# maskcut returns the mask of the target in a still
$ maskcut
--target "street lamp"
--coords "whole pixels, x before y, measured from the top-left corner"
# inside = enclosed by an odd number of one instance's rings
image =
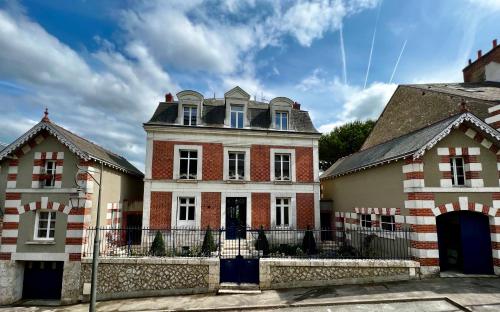
[[[95,172],[82,168],[77,165],[77,172],[75,178],[75,182],[77,186],[77,193],[70,197],[71,204],[75,207],[80,207],[84,205],[86,199],[83,193],[83,189],[86,185],[79,184],[83,181],[77,178],[81,174],[87,174],[99,187],[98,199],[97,206],[97,212],[95,230],[92,265],[91,288],[89,311],[94,312],[96,311],[96,301],[97,279],[98,262],[100,241],[99,237],[100,217],[100,210],[101,200],[102,186],[103,166],[103,162],[100,163],[101,166],[99,176],[99,180],[95,179],[93,175]]]

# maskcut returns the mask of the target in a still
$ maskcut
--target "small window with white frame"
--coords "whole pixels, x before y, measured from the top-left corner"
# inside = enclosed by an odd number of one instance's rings
[[[290,181],[291,179],[291,171],[290,154],[277,154],[279,153],[275,154],[274,164],[275,178],[276,181]]]
[[[183,107],[183,123],[184,125],[193,126],[197,124],[197,107],[195,106],[187,106],[187,105]]]
[[[289,227],[290,225],[290,205],[291,199],[289,198],[276,198],[276,226],[279,227]]]
[[[197,150],[180,150],[179,179],[193,180],[197,179],[198,155]]]
[[[395,231],[395,217],[393,216],[382,215],[381,217],[380,215],[380,226],[382,230],[389,231]]]
[[[233,180],[244,180],[245,176],[245,152],[231,152],[231,150],[228,154],[228,162],[229,160],[228,169],[228,179]]]
[[[40,240],[53,240],[55,235],[56,211],[42,211],[38,210],[36,215],[35,230],[35,239]]]
[[[453,157],[449,159],[451,160],[450,161],[452,180],[452,185],[455,186],[465,186],[465,176],[464,161],[463,157]]]
[[[230,122],[231,128],[243,128],[244,126],[244,106],[242,105],[231,105],[230,108]]]
[[[288,130],[288,112],[282,111],[276,111],[275,114],[275,125],[276,129],[281,130]]]
[[[195,220],[195,212],[196,208],[195,203],[195,197],[179,197],[178,200],[178,220],[180,225],[188,225],[193,224],[194,226]]]
[[[360,219],[360,223],[361,227],[366,228],[371,228],[372,226],[372,222],[371,215],[369,214],[361,214]]]
[[[56,166],[56,161],[52,160],[47,160],[45,163],[45,177],[43,183],[43,187],[49,187],[47,188],[53,187],[55,186]]]

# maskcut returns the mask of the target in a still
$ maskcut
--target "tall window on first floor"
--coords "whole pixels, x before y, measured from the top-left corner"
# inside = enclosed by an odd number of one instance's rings
[[[276,198],[276,226],[279,227],[289,227],[290,225],[290,198]]]
[[[193,106],[184,106],[183,109],[183,124],[186,125],[193,126],[197,124],[197,107]]]
[[[35,239],[50,240],[54,239],[55,232],[56,212],[54,211],[48,212],[50,211],[42,211],[38,210],[36,217]]]
[[[181,150],[180,153],[179,179],[197,179],[197,170],[198,154],[196,150]]]
[[[42,183],[44,187],[54,187],[55,185],[56,165],[56,161],[50,160],[49,160],[45,162],[45,174],[46,176]]]
[[[360,221],[361,227],[367,228],[371,228],[372,224],[371,215],[369,214],[362,214],[360,217]]]
[[[395,231],[395,217],[393,216],[388,216],[382,215],[380,218],[380,226],[382,230],[391,231]]]
[[[452,179],[453,186],[464,186],[465,184],[465,178],[464,159],[461,157],[452,157],[450,160],[451,171]]]
[[[245,153],[243,152],[229,152],[229,167],[228,178],[232,180],[243,180],[245,176]]]
[[[183,221],[185,223],[194,222],[195,220],[195,198],[193,197],[179,197],[178,202],[178,219],[182,225]]]
[[[290,158],[290,154],[275,154],[274,165],[275,176],[275,180],[280,181],[290,181],[291,179]]]

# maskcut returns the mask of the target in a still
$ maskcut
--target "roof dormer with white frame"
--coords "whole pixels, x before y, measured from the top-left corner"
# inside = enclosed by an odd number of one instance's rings
[[[294,102],[290,99],[286,97],[277,97],[272,99],[269,104],[270,108],[271,122],[271,128],[278,130],[289,131],[292,129],[290,120],[291,112]]]
[[[185,90],[176,94],[178,101],[178,114],[176,123],[182,125],[191,126],[202,125],[202,104],[204,99],[203,95],[195,91],[189,90]]]
[[[224,94],[225,101],[226,107],[226,113],[225,117],[224,122],[225,127],[236,128],[248,128],[250,124],[248,116],[248,104],[250,99],[250,95],[238,86],[235,87]]]

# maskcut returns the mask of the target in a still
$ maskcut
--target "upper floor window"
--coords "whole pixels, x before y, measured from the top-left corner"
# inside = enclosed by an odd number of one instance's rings
[[[452,157],[450,160],[451,171],[452,179],[453,186],[464,186],[465,184],[465,176],[464,163],[464,159],[461,157]]]
[[[184,106],[183,109],[183,124],[186,125],[192,126],[197,124],[197,107],[191,106]]]
[[[278,181],[289,181],[291,180],[290,169],[290,154],[275,154],[274,164],[275,178]]]
[[[51,212],[47,211],[38,211],[36,215],[35,232],[35,239],[41,239],[50,240],[54,239],[55,230],[56,214],[55,210]]]
[[[179,206],[178,219],[181,223],[184,222],[194,222],[195,220],[195,197],[179,197]]]
[[[290,216],[290,198],[276,198],[276,226],[281,227],[287,227],[290,225],[289,218],[290,220],[289,214]]]
[[[180,155],[179,178],[181,179],[197,179],[198,156],[198,152],[195,150],[181,150]]]
[[[230,110],[230,118],[231,128],[243,128],[244,114],[244,106],[240,105],[231,105]]]
[[[282,112],[279,111],[275,113],[275,123],[276,129],[283,130],[288,130],[288,112]]]
[[[229,152],[229,167],[228,178],[232,180],[243,180],[245,177],[245,153],[243,152]]]
[[[43,186],[46,187],[54,187],[55,185],[56,165],[56,161],[50,160],[49,160],[45,162],[45,178],[43,182]]]
[[[388,231],[394,231],[395,229],[395,217],[393,216],[388,216],[382,215],[380,218],[380,224],[382,229]]]
[[[372,224],[371,215],[369,214],[362,214],[360,217],[360,222],[361,226],[367,228],[371,228]]]

